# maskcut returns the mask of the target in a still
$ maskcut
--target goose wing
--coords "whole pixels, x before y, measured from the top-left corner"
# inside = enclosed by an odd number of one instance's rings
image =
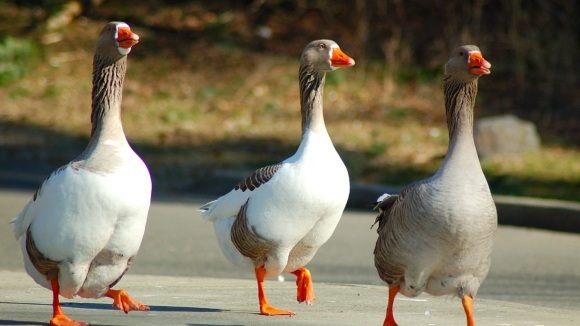
[[[266,183],[273,178],[276,173],[283,165],[282,163],[275,164],[260,168],[251,173],[237,184],[235,188],[225,195],[213,201],[209,202],[202,206],[199,210],[206,221],[212,221],[216,219],[229,217],[237,215],[241,208],[248,200],[254,191],[262,185]]]

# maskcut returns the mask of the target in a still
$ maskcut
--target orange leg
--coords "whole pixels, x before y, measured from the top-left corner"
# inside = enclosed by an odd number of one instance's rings
[[[297,301],[300,303],[304,302],[311,306],[315,298],[314,294],[311,274],[308,269],[302,267],[291,273],[297,276],[296,284],[297,286]]]
[[[65,315],[61,308],[59,300],[59,292],[60,292],[58,280],[59,279],[55,278],[51,280],[51,284],[53,295],[53,317],[50,321],[50,326],[87,326],[88,324],[83,322],[79,322],[72,319]]]
[[[269,305],[265,295],[264,286],[264,278],[266,274],[266,270],[263,266],[255,268],[255,272],[256,278],[258,285],[258,293],[260,308],[260,312],[262,315],[266,315],[270,316],[275,315],[294,315],[295,313],[291,311],[287,310],[282,310]]]
[[[384,321],[383,326],[397,326],[397,324],[394,319],[393,310],[394,301],[395,297],[399,291],[399,286],[396,286],[389,288],[388,306],[387,304],[387,306],[386,317]]]
[[[462,304],[466,315],[467,321],[467,326],[475,326],[475,322],[473,314],[473,297],[469,295],[464,295],[462,298]]]
[[[126,313],[132,310],[149,310],[149,307],[138,302],[133,299],[123,290],[115,290],[109,289],[104,295],[108,297],[114,299],[113,306],[120,310],[122,310]]]

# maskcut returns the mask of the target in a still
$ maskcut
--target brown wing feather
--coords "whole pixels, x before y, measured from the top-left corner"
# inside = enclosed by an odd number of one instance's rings
[[[27,231],[26,238],[26,250],[30,260],[33,265],[40,274],[44,275],[50,281],[58,276],[59,268],[60,261],[54,261],[47,258],[41,253],[35,245],[31,232],[29,227]]]
[[[376,218],[374,223],[371,228],[378,223],[379,225],[377,229],[377,233],[379,233],[381,229],[385,224],[391,210],[395,202],[399,199],[399,195],[390,195],[381,201],[377,203],[374,209],[380,211]]]
[[[279,164],[275,164],[260,168],[250,174],[235,187],[235,190],[241,189],[243,191],[249,190],[251,191],[257,188],[261,185],[269,181],[274,175],[277,171],[282,165],[282,163],[277,163]]]
[[[267,253],[271,251],[275,246],[275,244],[265,239],[256,233],[254,229],[248,227],[246,213],[249,200],[242,206],[235,219],[231,229],[231,237],[232,241],[241,254],[252,259],[256,267],[263,266],[265,262]]]
[[[396,223],[396,212],[400,209],[403,204],[405,197],[410,194],[413,188],[412,185],[404,188],[398,195],[390,196],[384,199],[374,207],[380,211],[376,219],[375,223],[380,223],[377,232],[379,235],[374,250],[375,262],[375,266],[381,279],[389,284],[398,284],[404,277],[404,273],[406,266],[402,266],[388,255],[389,249],[397,246],[397,238],[393,236],[392,229]]]

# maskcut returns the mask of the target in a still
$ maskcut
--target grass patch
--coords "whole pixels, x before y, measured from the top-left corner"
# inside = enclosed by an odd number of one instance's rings
[[[34,41],[27,39],[17,38],[10,36],[5,36],[0,39],[0,86],[6,85],[15,81],[24,76],[33,68],[41,56],[38,47]]]
[[[498,158],[483,162],[484,171],[488,177],[491,189],[496,193],[511,195],[519,195],[524,194],[531,197],[546,197],[559,199],[580,200],[580,153],[576,150],[568,150],[561,147],[549,146],[543,148],[540,152],[526,154],[520,157],[512,157]]]

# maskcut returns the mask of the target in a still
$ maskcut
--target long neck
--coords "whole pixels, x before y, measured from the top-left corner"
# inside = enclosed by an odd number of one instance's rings
[[[461,135],[472,137],[473,131],[473,114],[478,85],[476,80],[469,82],[464,82],[458,81],[447,75],[444,78],[444,82],[443,86],[444,90],[446,115],[449,132],[449,138],[452,139]]]
[[[446,161],[450,160],[455,156],[462,160],[477,161],[477,154],[473,138],[474,108],[475,100],[477,92],[477,80],[466,82],[457,80],[447,75],[444,79],[443,87],[444,91],[447,122],[449,133],[449,146]]]
[[[301,65],[299,71],[299,80],[301,104],[302,124],[302,135],[308,130],[319,132],[326,132],[323,114],[323,90],[325,82],[325,73],[316,72],[312,65]]]
[[[93,63],[92,100],[92,112],[91,117],[92,127],[91,136],[103,136],[115,138],[124,137],[121,121],[121,106],[123,85],[126,69],[127,58],[124,57],[116,61],[95,55]]]

